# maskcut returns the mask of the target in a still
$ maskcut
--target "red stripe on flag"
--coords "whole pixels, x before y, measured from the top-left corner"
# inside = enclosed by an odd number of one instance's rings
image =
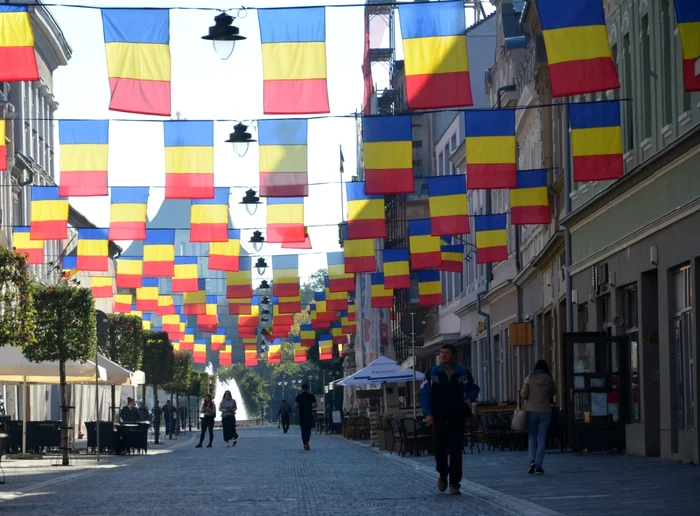
[[[83,256],[77,255],[77,264],[76,268],[81,271],[102,272],[108,271],[109,265],[109,261],[107,256]]]
[[[345,257],[345,269],[346,273],[352,273],[375,272],[377,267],[376,264],[376,259],[374,255],[369,257]]]
[[[36,81],[40,79],[34,47],[0,47],[0,63],[3,63],[0,67],[0,81],[9,82],[32,81]]]
[[[177,279],[173,278],[172,281],[172,292],[197,292],[199,289],[198,278]]]
[[[181,174],[166,173],[166,178],[165,199],[214,199],[214,173]]]
[[[206,315],[206,303],[200,303],[202,304],[196,303],[198,304],[184,304],[183,309],[183,315]]]
[[[494,263],[492,262],[504,261],[508,259],[508,251],[507,246],[499,246],[497,247],[481,248],[477,250],[477,264]]]
[[[393,296],[383,296],[381,297],[371,297],[371,308],[390,308],[394,306],[394,300]]]
[[[210,254],[208,261],[208,270],[214,270],[236,272],[240,271],[240,263],[239,256],[235,256],[213,255]]]
[[[384,219],[373,219],[369,220],[348,220],[348,240],[356,239],[386,238],[386,227]],[[346,273],[348,271],[346,265]],[[347,266],[347,257],[346,259],[346,264]]]
[[[552,93],[553,97],[559,97],[597,92],[620,88],[620,83],[612,60],[609,56],[585,60],[581,60],[557,63],[549,66]]]
[[[30,224],[30,238],[33,240],[64,240],[68,238],[67,225],[67,221],[32,221]]]
[[[434,252],[416,253],[411,253],[410,257],[411,261],[411,269],[415,270],[422,269],[439,268],[442,262],[441,251],[432,251]]]
[[[266,242],[271,243],[304,242],[305,239],[304,224],[268,224],[267,229]]]
[[[263,80],[263,89],[264,114],[324,114],[330,112],[326,79],[305,79],[303,80]]]
[[[138,288],[142,286],[142,275],[117,274],[116,279],[116,288]]]
[[[431,109],[465,107],[473,105],[469,72],[455,72],[451,73],[422,75],[414,75],[406,76],[406,94],[409,109]]]
[[[111,222],[109,229],[109,240],[115,241],[116,240],[145,240],[146,236],[146,222]]]
[[[280,314],[294,314],[300,311],[301,306],[301,302],[280,302],[278,306]]]
[[[156,315],[160,316],[174,314],[176,313],[175,307],[174,305],[170,305],[168,306],[158,306],[156,310]]]
[[[127,313],[131,311],[131,306],[132,305],[123,303],[115,302],[114,307],[114,311],[117,313]]]
[[[463,273],[463,266],[461,261],[446,260],[442,260],[439,270],[447,272],[452,272]]]
[[[93,298],[97,299],[104,298],[112,298],[113,294],[113,288],[110,286],[103,286],[99,287],[91,287]]]
[[[174,262],[170,261],[164,262],[159,262],[155,261],[151,262],[144,261],[143,266],[143,276],[148,277],[172,277],[174,274]]]
[[[355,290],[355,278],[347,278],[335,279],[331,278],[329,281],[329,292],[350,292]]]
[[[237,299],[252,298],[253,294],[253,289],[251,285],[228,285],[226,292],[226,297],[230,299]]]
[[[683,61],[683,73],[684,77],[685,91],[690,92],[695,92],[700,91],[700,76],[695,76],[695,59],[687,59]]]
[[[136,307],[138,311],[147,312],[155,312],[158,307],[158,300],[140,300],[136,299]]]
[[[294,284],[284,283],[273,283],[273,295],[276,297],[291,297],[298,296],[300,292],[300,288],[298,283]]]
[[[548,206],[522,206],[520,207],[511,207],[511,223],[515,225],[536,224],[548,224],[551,222],[549,208]]]
[[[516,163],[505,163],[503,164],[468,164],[467,185],[467,189],[511,189],[516,188],[517,184],[516,179]]]
[[[442,304],[442,294],[431,294],[427,295],[419,295],[419,306],[438,306]]]
[[[431,236],[445,236],[466,234],[470,233],[469,215],[454,215],[450,216],[431,217]]]
[[[264,172],[260,171],[260,197],[304,197],[308,196],[308,172],[297,173],[275,172]]]
[[[63,197],[76,196],[76,197],[97,196],[108,196],[108,175],[107,171],[81,171],[79,172],[62,170],[60,174],[59,195]]]
[[[386,289],[398,289],[411,288],[411,282],[410,275],[402,275],[390,276],[385,274],[384,279],[384,285]]]
[[[0,143],[0,171],[4,171],[7,170],[7,149],[4,141]]]
[[[204,224],[196,223],[191,223],[190,242],[195,243],[228,242],[228,223],[205,223]]]
[[[141,80],[121,78],[110,78],[111,97],[109,110],[131,113],[171,116],[171,83],[167,81]]]
[[[409,168],[407,169],[365,169],[365,193],[369,195],[380,194],[399,194],[414,193],[415,189],[413,170]]]
[[[574,181],[580,182],[606,180],[613,180],[621,178],[624,174],[624,169],[623,158],[621,154],[611,154],[609,155],[585,156],[574,156],[573,161]]]
[[[22,249],[16,248],[13,250],[17,253],[24,254],[28,255],[27,260],[27,265],[40,265],[44,263],[44,253],[43,249]]]

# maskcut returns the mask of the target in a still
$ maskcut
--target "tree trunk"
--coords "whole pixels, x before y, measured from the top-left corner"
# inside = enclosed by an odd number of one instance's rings
[[[159,443],[159,439],[160,419],[158,422],[158,426],[154,428],[154,443],[157,444],[161,444]],[[154,407],[158,404],[158,389],[156,384],[153,384]],[[154,418],[154,424],[156,423],[155,416]],[[162,415],[162,410],[161,413]]]
[[[69,408],[66,399],[66,381],[65,360],[60,359],[59,362],[60,386],[61,410],[62,414],[61,437],[62,465],[67,467],[70,463],[69,450],[68,446],[69,442],[68,434],[69,418]]]
[[[147,413],[146,410],[146,386],[145,382],[142,386],[142,398],[141,417],[141,421],[147,421],[148,419]]]
[[[188,425],[189,431],[192,431],[192,427],[191,408],[191,398],[189,394],[187,397],[187,409]]]
[[[116,409],[115,405],[116,401],[116,386],[112,384],[111,389],[111,395],[110,416],[110,420],[113,424],[115,421]]]

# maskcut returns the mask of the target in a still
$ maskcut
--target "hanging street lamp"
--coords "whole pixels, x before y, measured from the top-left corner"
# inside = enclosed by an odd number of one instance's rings
[[[260,252],[265,241],[265,239],[260,231],[256,230],[253,235],[248,242],[252,244],[253,248],[256,252]]]
[[[215,24],[209,28],[209,34],[201,37],[202,39],[213,41],[213,47],[220,59],[227,60],[232,54],[234,50],[236,41],[247,39],[240,34],[238,27],[231,25],[235,18],[222,11],[221,13],[214,18]]]
[[[240,203],[245,206],[245,208],[249,215],[254,215],[257,209],[257,205],[262,204],[259,197],[256,194],[256,190],[250,189],[245,192],[245,195]]]
[[[257,141],[252,139],[252,135],[246,131],[248,127],[240,122],[234,126],[234,132],[230,134],[230,138],[225,142],[232,143],[234,150],[239,157],[243,157],[248,151],[249,143]]]
[[[255,265],[257,271],[259,275],[263,276],[265,272],[268,266],[268,265],[264,258],[260,257],[259,257]]]
[[[270,289],[270,286],[267,280],[263,280],[259,286],[258,288],[261,290]]]

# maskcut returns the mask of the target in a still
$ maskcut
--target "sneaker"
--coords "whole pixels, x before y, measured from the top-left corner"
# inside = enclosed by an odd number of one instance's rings
[[[211,443],[207,445],[207,448],[212,448],[212,444]]]
[[[528,470],[528,474],[534,474],[535,472],[536,467],[534,462],[530,462]]]
[[[235,438],[232,442],[231,446],[234,447],[232,446],[236,446],[237,442],[237,441]]]
[[[535,475],[540,475],[544,474],[544,471],[542,467],[536,467],[535,471]]]
[[[304,444],[304,450],[310,450],[310,448],[309,444]]]
[[[196,444],[195,448],[202,448],[202,444],[201,443],[197,445]]]
[[[439,491],[442,492],[446,491],[448,486],[447,482],[447,478],[443,477],[439,477],[437,482],[437,486]]]
[[[451,485],[450,488],[450,495],[461,495],[460,485]]]

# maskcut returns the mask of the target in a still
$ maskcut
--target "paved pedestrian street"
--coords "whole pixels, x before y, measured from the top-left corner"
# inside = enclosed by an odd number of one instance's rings
[[[405,458],[380,452],[363,444],[346,441],[338,436],[312,435],[311,451],[303,452],[298,427],[292,427],[287,435],[274,427],[241,428],[238,446],[226,449],[220,429],[215,432],[214,448],[196,449],[194,432],[151,450],[147,456],[120,457],[106,456],[99,465],[93,458],[79,458],[71,468],[52,467],[49,461],[3,461],[8,483],[0,486],[0,514],[4,515],[168,515],[185,510],[187,514],[368,515],[446,514],[552,516],[558,514],[697,514],[700,498],[697,488],[700,472],[699,468],[621,456],[609,457],[607,465],[624,464],[615,482],[615,472],[594,470],[606,466],[604,458],[561,454],[546,458],[550,466],[545,476],[535,477],[522,474],[523,453],[492,451],[465,456],[465,480],[460,498],[437,492],[432,457]],[[589,483],[595,491],[605,486],[598,496],[577,482]],[[622,500],[629,499],[628,507],[615,498],[616,491]],[[661,476],[654,481],[652,471],[656,469]],[[676,503],[663,500],[681,497]]]

